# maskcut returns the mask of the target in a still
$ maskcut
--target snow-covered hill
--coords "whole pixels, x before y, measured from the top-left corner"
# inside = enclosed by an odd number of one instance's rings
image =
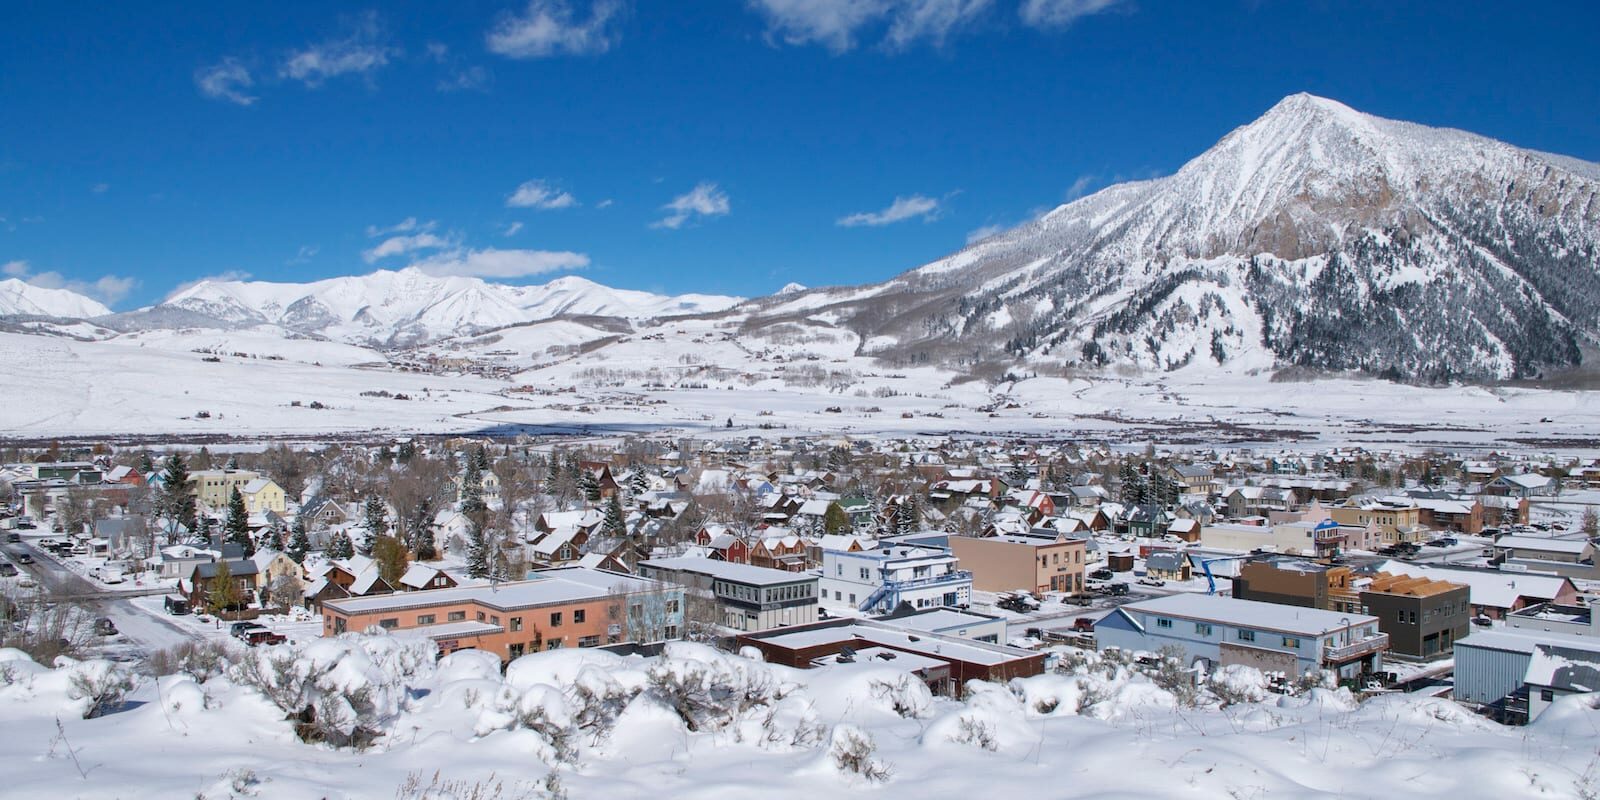
[[[1128,365],[1152,371],[1210,364],[1248,370],[1296,365],[1425,380],[1525,377],[1579,361],[1579,343],[1600,331],[1600,166],[1518,148],[1472,134],[1380,119],[1320,97],[1292,95],[1167,178],[1117,185],[1056,209],[1040,219],[876,286],[790,294],[758,301],[762,316],[780,323],[819,316],[855,331],[872,351],[901,363],[985,363],[1019,367]]]
[[[0,280],[0,316],[37,316],[70,319],[85,319],[111,314],[111,310],[99,302],[70,290],[38,287],[16,278]]]
[[[297,334],[314,335],[354,344],[390,346],[424,342],[570,315],[646,318],[720,311],[739,302],[739,298],[708,295],[663,296],[645,292],[613,289],[578,277],[564,277],[542,285],[520,286],[491,283],[472,277],[435,277],[411,268],[299,284],[252,281],[205,281],[179,292],[158,306],[121,316],[115,321],[126,329],[169,327],[246,327],[273,325]]]

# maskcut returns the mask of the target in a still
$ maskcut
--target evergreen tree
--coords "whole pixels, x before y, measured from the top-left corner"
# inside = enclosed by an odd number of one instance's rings
[[[142,475],[147,476],[156,471],[156,467],[150,452],[147,450],[141,452],[137,464],[137,470]]]
[[[490,464],[486,449],[483,445],[479,444],[474,447],[470,455],[471,461],[480,473],[490,470]]]
[[[649,481],[645,471],[641,468],[636,468],[630,477],[629,486],[631,494],[636,498],[649,490]]]
[[[381,500],[376,495],[367,497],[364,506],[365,530],[360,546],[360,552],[371,557],[377,538],[387,535],[389,528],[387,518],[387,510]]]
[[[473,578],[485,578],[490,577],[490,555],[488,543],[488,535],[480,521],[471,521],[469,529],[468,538],[467,567],[469,576]]]
[[[377,562],[382,578],[394,586],[408,567],[408,554],[405,546],[395,537],[384,535],[377,537],[373,549],[372,557]]]
[[[286,546],[286,533],[281,523],[275,523],[267,530],[265,542],[262,545],[267,549],[282,552]]]
[[[235,470],[239,469],[239,462],[236,454],[229,456],[224,468],[228,470]]]
[[[849,530],[852,524],[849,515],[836,503],[830,503],[823,516],[823,525],[828,534],[837,533]]]
[[[236,485],[231,491],[228,503],[224,533],[228,542],[239,545],[245,557],[251,557],[255,551],[255,544],[250,535],[248,524],[248,515],[243,498]]]
[[[1025,466],[1019,462],[1012,464],[1006,475],[1005,481],[1010,487],[1019,489],[1025,487],[1029,478],[1029,473]]]
[[[416,447],[413,441],[407,440],[399,445],[397,452],[397,460],[403,464],[408,463],[416,454]]]
[[[309,537],[302,517],[297,517],[292,533],[286,548],[286,555],[297,564],[303,564],[310,549]]]
[[[423,526],[415,533],[413,547],[417,561],[429,561],[436,560],[439,556],[435,542],[435,537],[431,526]]]
[[[618,496],[613,494],[606,508],[604,526],[604,530],[609,533],[620,535],[626,533],[626,525],[624,513]]]
[[[347,533],[341,531],[336,533],[330,538],[325,554],[329,560],[343,560],[351,558],[355,555],[354,546]]]
[[[228,560],[224,559],[218,562],[217,571],[210,585],[207,595],[207,601],[211,611],[215,613],[230,609],[239,606],[243,601],[238,584],[233,579]]]
[[[194,468],[198,470],[208,470],[214,467],[213,459],[209,450],[206,446],[202,446],[196,454],[194,458]]]
[[[162,511],[177,524],[185,527],[191,532],[198,532],[196,499],[189,491],[189,472],[186,461],[181,453],[174,452],[165,461],[164,468],[166,479],[162,492]]]
[[[482,496],[482,472],[475,459],[469,458],[462,474],[461,503],[460,507],[462,513],[475,521],[481,526],[483,517],[487,510],[487,506]]]
[[[590,502],[598,502],[600,499],[600,488],[598,482],[593,473],[587,470],[581,470],[578,482],[578,486],[584,498]]]

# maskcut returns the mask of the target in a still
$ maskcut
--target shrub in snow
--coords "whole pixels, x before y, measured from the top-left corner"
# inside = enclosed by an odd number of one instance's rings
[[[797,696],[789,695],[770,707],[760,721],[760,737],[758,743],[763,749],[782,751],[807,750],[819,746],[823,741],[827,727],[818,719],[812,704]]]
[[[226,669],[228,648],[225,643],[212,641],[187,641],[177,646],[151,653],[146,662],[146,670],[152,675],[158,677],[182,673],[192,676],[195,681],[202,683],[223,673]]]
[[[884,783],[893,775],[890,766],[876,756],[876,743],[867,732],[852,725],[842,724],[835,727],[830,738],[827,756],[835,768],[842,773],[855,776],[868,783]]]
[[[932,695],[923,682],[906,673],[901,673],[894,679],[875,679],[871,684],[873,696],[898,715],[904,718],[920,718],[926,716],[932,704]]]
[[[787,693],[764,664],[726,655],[702,645],[675,642],[667,644],[662,656],[646,670],[648,690],[653,697],[679,715],[690,731],[718,730],[729,726],[753,709],[768,706]]]
[[[1233,664],[1220,667],[1207,678],[1206,688],[1223,706],[1260,702],[1266,699],[1269,680],[1260,670],[1244,665]]]
[[[430,641],[416,638],[346,634],[336,638],[315,640],[305,645],[283,645],[249,650],[229,670],[236,683],[255,688],[297,722],[297,734],[307,742],[325,742],[338,746],[364,747],[384,732],[406,702],[408,688],[425,669],[431,671],[437,647]]]
[[[105,660],[91,660],[66,665],[69,672],[68,687],[68,698],[82,702],[82,718],[89,719],[100,717],[119,709],[127,696],[137,685],[133,675],[119,665]]]
[[[157,680],[159,700],[165,713],[174,716],[184,715],[204,710],[208,705],[208,698],[195,679],[187,675],[168,675]]]
[[[624,686],[607,670],[594,666],[589,666],[582,670],[567,690],[573,722],[578,729],[591,733],[597,737],[602,736],[609,730],[638,691]]]

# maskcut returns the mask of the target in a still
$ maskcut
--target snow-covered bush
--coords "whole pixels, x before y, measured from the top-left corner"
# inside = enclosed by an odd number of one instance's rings
[[[383,734],[405,703],[409,686],[426,670],[431,671],[437,646],[425,639],[379,635],[347,634],[334,638],[316,640],[304,645],[283,645],[249,650],[229,669],[234,682],[256,689],[296,721],[298,735],[306,741],[361,748]]]
[[[69,688],[68,698],[82,702],[82,718],[91,719],[106,715],[120,708],[128,694],[133,691],[137,682],[130,672],[114,662],[96,659],[64,665],[69,672],[68,684]]]
[[[1267,697],[1269,681],[1261,671],[1248,666],[1235,664],[1221,667],[1209,676],[1206,683],[1206,688],[1222,706],[1261,702]]]
[[[225,643],[212,641],[188,641],[174,647],[150,653],[145,665],[149,674],[159,677],[180,673],[188,674],[198,682],[203,683],[226,671],[228,647]]]
[[[893,773],[888,764],[877,757],[877,746],[870,734],[854,725],[842,724],[834,727],[830,740],[827,756],[837,770],[848,775],[853,775],[868,783],[885,783]]]
[[[675,642],[667,645],[660,659],[647,669],[648,691],[659,701],[676,712],[690,731],[718,730],[729,726],[753,709],[769,706],[787,693],[764,664],[726,655],[704,645]]]

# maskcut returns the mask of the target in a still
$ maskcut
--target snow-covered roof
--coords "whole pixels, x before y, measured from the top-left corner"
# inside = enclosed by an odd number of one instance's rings
[[[602,598],[615,588],[630,593],[660,588],[660,583],[599,570],[575,568],[538,571],[530,580],[359,598],[345,598],[327,601],[325,607],[347,614],[358,614],[427,606],[473,602],[506,611],[522,608]]]
[[[1594,648],[1582,649],[1542,644],[1537,646],[1531,658],[1523,681],[1531,686],[1546,687],[1565,691],[1586,693],[1600,691],[1600,642]]]
[[[1169,616],[1215,622],[1240,627],[1280,631],[1308,636],[1320,636],[1352,627],[1377,623],[1377,617],[1207,595],[1184,593],[1123,605],[1122,610],[1160,616]]]
[[[1590,542],[1583,540],[1569,540],[1516,535],[1505,535],[1495,541],[1496,547],[1575,555],[1580,555],[1591,548]]]
[[[668,571],[681,571],[710,576],[718,579],[756,586],[779,585],[818,580],[817,576],[810,573],[798,573],[738,563],[691,557],[677,557],[641,561],[639,566]]]
[[[1557,576],[1535,575],[1524,573],[1429,567],[1399,561],[1391,560],[1378,565],[1378,571],[1467,584],[1470,591],[1470,602],[1475,605],[1497,608],[1512,608],[1519,598],[1547,601],[1554,600],[1568,583],[1568,579]]]

